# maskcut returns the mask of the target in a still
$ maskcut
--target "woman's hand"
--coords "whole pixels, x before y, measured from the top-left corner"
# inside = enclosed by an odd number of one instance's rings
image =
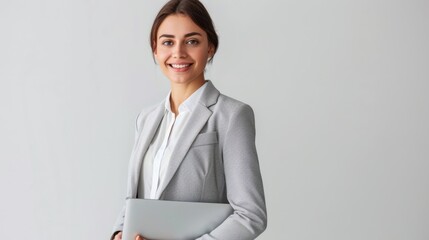
[[[122,240],[122,232],[118,232],[114,237],[114,239],[112,240]],[[136,235],[136,240],[147,240],[142,237],[138,235],[137,237]]]

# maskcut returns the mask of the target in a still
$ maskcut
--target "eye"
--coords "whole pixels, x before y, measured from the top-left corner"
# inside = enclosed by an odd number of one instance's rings
[[[162,42],[162,45],[167,46],[172,46],[173,45],[173,41],[169,40],[166,40]]]
[[[198,45],[199,43],[199,41],[195,39],[191,39],[187,41],[186,44],[191,45]]]

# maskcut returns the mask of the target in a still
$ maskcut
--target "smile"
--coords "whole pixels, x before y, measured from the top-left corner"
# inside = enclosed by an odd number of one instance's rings
[[[175,69],[183,69],[188,67],[192,65],[193,64],[169,64],[169,66]]]

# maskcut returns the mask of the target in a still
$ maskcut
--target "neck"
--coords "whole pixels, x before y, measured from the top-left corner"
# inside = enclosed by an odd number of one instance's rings
[[[170,106],[172,111],[176,115],[178,115],[178,107],[190,96],[203,85],[204,85],[205,81],[206,80],[202,79],[200,80],[190,82],[192,83],[184,84],[171,84],[171,85]]]

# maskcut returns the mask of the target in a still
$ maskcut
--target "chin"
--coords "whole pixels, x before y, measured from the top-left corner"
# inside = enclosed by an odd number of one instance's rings
[[[188,76],[171,76],[169,77],[168,77],[171,83],[178,84],[187,84],[198,81],[199,77],[192,76],[194,77]]]

